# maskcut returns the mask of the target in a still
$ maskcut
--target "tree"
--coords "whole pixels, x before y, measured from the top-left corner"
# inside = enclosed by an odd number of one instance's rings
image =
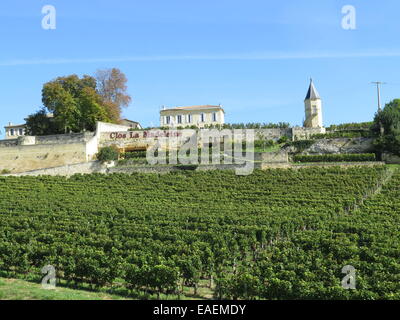
[[[122,73],[118,68],[111,68],[113,69],[98,70],[95,76],[97,83],[97,90],[102,99],[108,115],[110,119],[116,122],[120,120],[121,111],[122,107],[127,107],[130,103],[132,99],[127,93],[127,79],[124,73]]]
[[[400,156],[400,99],[395,99],[386,105],[382,111],[377,112],[374,119],[374,123],[372,127],[372,131],[376,134],[377,137],[374,143],[378,150],[378,151],[382,152],[387,151]],[[383,128],[383,134],[381,134],[381,128]]]
[[[86,130],[94,130],[96,121],[111,121],[107,114],[106,108],[102,103],[102,99],[96,91],[96,80],[92,77],[86,75],[81,79],[75,75],[71,75],[66,77],[60,77],[52,81],[45,84],[42,91],[42,102],[47,109],[54,114],[54,120],[55,128],[53,133],[65,132],[69,131],[76,132],[80,132]]]
[[[37,136],[44,135],[48,135],[52,134],[61,133],[57,129],[53,118],[48,116],[46,109],[44,107],[34,114],[29,115],[26,120],[26,129],[27,135]]]

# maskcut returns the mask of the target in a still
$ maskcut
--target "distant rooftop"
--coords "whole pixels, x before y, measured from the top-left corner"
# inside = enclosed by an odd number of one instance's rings
[[[180,107],[166,108],[161,111],[172,110],[194,110],[211,109],[219,109],[223,110],[222,106],[220,105],[199,105],[195,106],[186,106]]]
[[[9,123],[6,127],[5,125],[5,128],[13,128],[20,127],[24,127],[27,125],[23,124],[14,124],[10,122]]]
[[[315,87],[312,78],[310,81],[310,86],[308,90],[308,92],[306,96],[305,100],[312,100],[321,99],[319,94]]]

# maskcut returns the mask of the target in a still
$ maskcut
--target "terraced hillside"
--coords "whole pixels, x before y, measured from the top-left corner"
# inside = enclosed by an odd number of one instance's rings
[[[238,176],[228,171],[173,173],[169,174],[97,175],[74,176],[68,179],[61,177],[0,177],[0,270],[8,276],[41,277],[40,268],[51,263],[56,268],[57,278],[69,283],[89,284],[97,288],[115,285],[127,288],[136,294],[143,292],[178,296],[190,286],[194,292],[208,286],[215,298],[300,299],[379,299],[400,298],[400,248],[399,244],[400,190],[400,174],[389,167],[355,167],[346,169],[334,168],[314,168],[298,170],[278,170],[256,171],[250,176]],[[347,264],[356,268],[356,290],[347,290],[342,287],[342,268]]]

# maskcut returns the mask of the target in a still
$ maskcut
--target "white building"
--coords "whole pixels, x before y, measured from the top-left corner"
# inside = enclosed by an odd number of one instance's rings
[[[160,111],[160,126],[163,127],[175,128],[178,127],[188,127],[195,126],[199,128],[203,128],[207,125],[220,125],[224,124],[225,119],[224,118],[225,114],[224,110],[221,105],[216,106],[210,105],[205,105],[201,106],[197,106],[177,107],[168,109],[164,109]]]
[[[309,128],[323,128],[322,111],[322,101],[320,96],[314,85],[312,78],[310,84],[304,103],[305,103],[305,116],[304,127]]]
[[[15,139],[19,137],[20,136],[24,136],[26,132],[26,126],[25,124],[15,125],[10,122],[6,127],[5,125],[5,138],[8,139]]]
[[[121,120],[120,120],[119,124],[122,125],[130,127],[132,129],[142,129],[142,127],[139,122],[134,121],[127,119],[123,119]]]

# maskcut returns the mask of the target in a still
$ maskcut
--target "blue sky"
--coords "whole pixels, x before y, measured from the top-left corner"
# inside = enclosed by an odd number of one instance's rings
[[[222,104],[226,110],[226,122],[289,122],[293,125],[301,125],[304,115],[303,100],[312,76],[323,99],[324,125],[371,120],[376,109],[376,90],[369,82],[379,80],[387,82],[382,91],[383,103],[400,97],[400,79],[398,79],[400,52],[398,15],[400,4],[398,0],[375,1],[371,0],[287,0],[283,1],[187,0],[115,0],[111,1],[97,0],[15,0],[0,2],[0,131],[7,122],[22,123],[25,116],[38,110],[41,105],[41,89],[43,84],[59,76],[71,74],[93,74],[98,69],[116,67],[121,69],[129,79],[128,88],[134,102],[124,111],[124,117],[141,122],[143,126],[159,125],[159,107],[205,104]],[[49,4],[55,6],[57,13],[57,30],[42,30],[42,7]],[[357,30],[344,30],[341,26],[343,5],[353,5],[357,11]]]

